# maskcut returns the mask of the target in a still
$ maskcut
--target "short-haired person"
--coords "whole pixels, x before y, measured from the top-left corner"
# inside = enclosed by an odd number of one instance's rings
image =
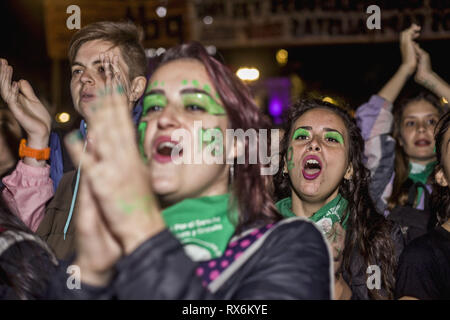
[[[87,105],[99,99],[98,90],[105,88],[105,80],[104,59],[110,54],[115,56],[114,72],[119,77],[127,99],[127,106],[130,113],[144,91],[146,83],[146,70],[147,62],[144,50],[140,42],[138,30],[134,24],[122,22],[97,22],[86,26],[78,31],[71,40],[69,48],[69,58],[72,76],[70,86],[73,103],[76,110],[84,119],[89,111]],[[65,173],[61,180],[55,193],[50,176],[50,168],[41,157],[25,157],[18,164],[16,170],[3,180],[5,185],[3,196],[10,209],[22,219],[32,230],[37,232],[50,246],[60,259],[67,258],[74,250],[73,227],[70,223],[72,213],[77,211],[76,200],[79,178],[79,169]],[[8,66],[6,60],[1,60],[0,79],[0,92],[12,112],[27,134],[27,147],[37,150],[43,150],[48,147],[51,125],[51,118],[47,110],[35,95],[29,83],[24,80],[11,82],[12,67]],[[87,135],[86,149],[99,147]],[[86,129],[82,122],[82,131],[86,134]],[[52,201],[45,208],[45,204],[53,197]]]
[[[51,298],[180,299],[330,299],[332,295],[331,275],[331,260],[324,237],[313,223],[300,218],[282,220],[273,203],[268,188],[270,176],[262,175],[263,164],[259,161],[252,163],[250,154],[260,149],[261,136],[235,140],[224,134],[227,130],[260,130],[271,126],[252,99],[248,88],[226,67],[208,54],[204,47],[197,43],[189,43],[169,49],[150,79],[143,102],[143,113],[139,127],[140,156],[133,126],[120,94],[120,88],[111,75],[111,92],[99,106],[91,104],[95,112],[88,115],[92,135],[103,146],[83,152],[83,144],[76,134],[68,137],[67,145],[75,161],[83,157],[83,171],[80,194],[80,211],[76,218],[77,248],[74,263],[81,267],[81,290],[68,290],[64,285],[68,275],[63,271],[52,281]],[[214,149],[209,149],[207,133],[215,132]],[[177,150],[186,159],[179,163],[175,154]],[[203,161],[193,161],[200,149]],[[245,161],[237,161],[243,153]]]

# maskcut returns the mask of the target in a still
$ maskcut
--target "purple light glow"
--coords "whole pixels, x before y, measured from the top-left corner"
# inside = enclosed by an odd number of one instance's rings
[[[272,97],[269,104],[269,111],[270,115],[274,117],[278,117],[281,116],[282,112],[282,104],[281,100],[277,97]]]

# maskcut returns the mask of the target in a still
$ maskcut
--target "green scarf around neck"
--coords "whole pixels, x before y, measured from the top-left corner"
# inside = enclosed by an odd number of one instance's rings
[[[425,166],[424,169],[418,172],[413,172],[413,166],[411,162],[410,161],[409,168],[409,173],[408,178],[412,180],[414,183],[419,182],[423,183],[425,186],[430,175],[433,171],[437,163],[437,161],[432,161]],[[416,200],[417,204],[419,203],[423,193],[423,188],[419,186]]]
[[[162,212],[163,218],[170,231],[177,237],[182,244],[187,255],[191,257],[194,261],[203,261],[213,259],[222,256],[231,238],[235,231],[235,227],[232,221],[237,221],[237,210],[230,211],[229,205],[230,194],[223,194],[225,195],[210,196],[192,199],[186,199],[167,208]]]
[[[327,234],[332,228],[333,224],[341,221],[347,207],[348,201],[339,194],[336,197],[321,208],[309,218],[312,221],[321,229],[324,234]],[[287,197],[277,202],[276,205],[278,209],[283,216],[287,218],[296,216],[292,211],[292,197]],[[348,218],[348,215],[342,223],[342,227],[346,230]]]

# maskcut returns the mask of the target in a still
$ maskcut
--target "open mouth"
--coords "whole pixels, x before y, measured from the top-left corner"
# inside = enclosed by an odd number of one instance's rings
[[[304,158],[303,162],[303,166],[302,173],[304,178],[308,180],[313,180],[317,178],[320,174],[322,169],[322,164],[320,160],[317,156],[315,156],[311,155]]]
[[[179,156],[182,156],[183,151],[180,143],[173,141],[167,136],[163,136],[156,139],[154,145],[155,146],[154,159],[158,162],[162,163],[166,163],[172,161],[172,154]]]
[[[431,141],[430,141],[426,139],[420,139],[414,142],[415,146],[422,147],[426,147],[430,145],[431,145]]]
[[[93,100],[95,97],[95,95],[94,94],[86,93],[82,93],[81,96],[81,101],[86,102]]]

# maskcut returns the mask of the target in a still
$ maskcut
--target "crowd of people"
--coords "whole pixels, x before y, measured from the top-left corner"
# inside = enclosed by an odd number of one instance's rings
[[[257,134],[240,139],[224,133],[230,131],[256,132],[272,128],[272,124],[255,103],[248,87],[199,43],[187,43],[168,49],[150,72],[136,25],[124,22],[96,22],[83,27],[71,39],[68,54],[72,72],[70,86],[74,108],[82,117],[80,128],[62,139],[52,129],[51,116],[26,80],[13,81],[13,70],[5,59],[0,59],[0,94],[8,108],[0,113],[1,185],[0,220],[0,298],[11,299],[351,299],[450,299],[450,150],[450,116],[439,99],[450,99],[450,86],[432,70],[429,54],[417,44],[421,27],[414,24],[400,34],[401,64],[390,80],[352,115],[350,109],[317,99],[300,98],[289,107],[280,140],[266,139]],[[261,160],[261,149],[270,150],[270,144],[279,144],[278,169],[275,175],[264,174],[269,165]],[[396,100],[408,79],[412,76],[425,93],[398,104]],[[69,268],[79,268],[80,287],[68,286]],[[62,154],[63,148],[71,155],[70,165]]]

